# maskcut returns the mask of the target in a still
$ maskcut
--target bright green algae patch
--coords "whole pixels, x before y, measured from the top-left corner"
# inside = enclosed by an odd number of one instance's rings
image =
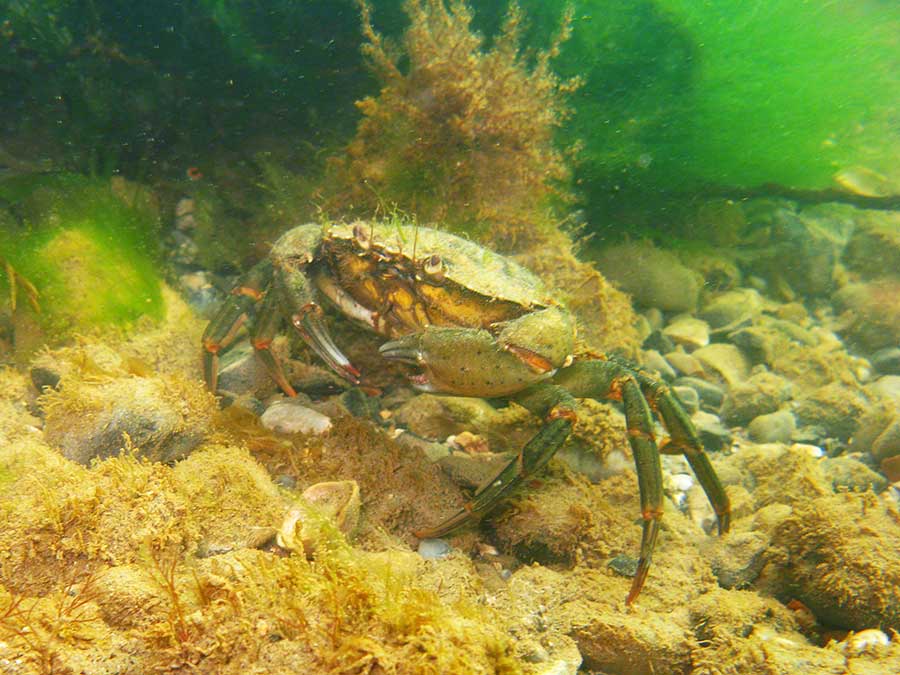
[[[0,283],[6,297],[15,292],[17,311],[30,311],[24,279],[35,287],[40,311],[35,318],[50,337],[58,337],[74,330],[86,330],[98,326],[127,324],[145,315],[157,319],[161,318],[163,309],[160,280],[155,263],[159,217],[153,199],[145,187],[70,174],[42,174],[14,177],[0,183],[0,243],[0,257],[14,272],[7,270]],[[10,288],[11,275],[16,277],[14,290]]]
[[[600,0],[575,0],[573,32],[553,65],[565,76],[580,75],[584,84],[573,96],[574,115],[566,132],[583,143],[579,176],[599,193],[635,184],[647,190],[687,190],[706,183],[751,187],[771,182],[795,188],[829,188],[835,173],[859,164],[881,174],[894,175],[900,140],[893,120],[900,95],[897,36],[900,32],[900,11],[895,3],[853,0],[816,3],[758,0],[754,2],[714,2],[706,0],[640,0],[631,4]],[[522,5],[531,21],[528,42],[545,45],[567,2],[523,0]]]

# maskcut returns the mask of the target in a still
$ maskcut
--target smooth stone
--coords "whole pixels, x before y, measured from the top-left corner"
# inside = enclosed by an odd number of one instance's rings
[[[324,415],[295,401],[276,401],[263,414],[260,420],[263,426],[268,429],[283,434],[305,433],[322,434],[329,430],[332,425],[331,419]]]
[[[836,648],[847,654],[854,656],[865,654],[870,654],[877,655],[882,648],[886,648],[890,644],[891,640],[887,634],[878,629],[867,629],[850,634],[845,640],[837,644]]]
[[[662,331],[663,335],[670,338],[674,342],[690,349],[696,349],[708,345],[710,340],[709,333],[709,324],[702,320],[686,315],[680,315],[671,321]]]
[[[750,362],[739,348],[733,345],[724,343],[714,343],[696,350],[692,355],[703,365],[705,370],[711,370],[716,373],[730,386],[734,385],[747,379],[750,371]]]
[[[692,377],[698,376],[702,377],[707,374],[701,363],[695,356],[679,351],[675,351],[665,354],[666,361],[681,375]]]
[[[875,370],[884,375],[900,375],[900,348],[893,347],[891,348],[885,348],[878,351],[872,355],[870,360],[872,365]]]
[[[702,405],[717,411],[722,404],[725,396],[725,392],[722,388],[715,384],[702,379],[691,377],[680,377],[674,381],[674,386],[682,386],[689,387],[695,390],[699,396]]]
[[[643,314],[652,330],[657,331],[661,330],[664,325],[664,318],[662,313],[657,307],[649,307]]]
[[[255,351],[249,341],[242,340],[226,351],[221,357],[219,362],[218,387],[219,392],[227,392],[238,396],[249,394],[259,398],[265,398],[276,390],[277,386],[273,380],[260,359],[256,356]]]
[[[744,321],[752,320],[762,312],[764,302],[762,296],[755,289],[743,288],[725,292],[710,300],[699,313],[699,317],[705,321],[714,329],[718,329],[739,324]]]
[[[714,451],[722,449],[731,442],[731,432],[723,425],[718,416],[702,411],[698,411],[691,418],[700,435],[701,441],[706,449]]]
[[[657,372],[662,379],[669,381],[675,379],[676,373],[662,355],[657,351],[652,349],[644,351],[643,367],[648,370]]]
[[[449,556],[452,550],[450,545],[444,539],[423,539],[419,541],[418,552],[421,557],[427,560],[436,560],[445,558]]]
[[[894,402],[894,405],[900,408],[900,376],[896,375],[885,375],[874,382],[869,387],[873,392],[882,396],[889,400]]]
[[[700,397],[696,390],[687,386],[674,386],[672,390],[688,414],[692,415],[700,409]]]
[[[747,429],[750,439],[757,443],[789,443],[796,429],[796,422],[792,413],[787,410],[780,410],[772,413],[756,416],[749,424]]]
[[[900,456],[900,417],[897,418],[882,431],[874,440],[871,447],[871,451],[874,457],[879,460],[884,460],[893,457]]]

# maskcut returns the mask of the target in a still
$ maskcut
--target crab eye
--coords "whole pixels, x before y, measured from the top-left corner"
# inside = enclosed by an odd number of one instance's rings
[[[442,280],[444,275],[444,264],[439,254],[433,254],[425,258],[423,262],[423,271],[427,276],[437,280]]]
[[[371,239],[369,231],[361,224],[356,224],[353,229],[354,240],[359,247],[364,250],[368,250],[371,246]]]

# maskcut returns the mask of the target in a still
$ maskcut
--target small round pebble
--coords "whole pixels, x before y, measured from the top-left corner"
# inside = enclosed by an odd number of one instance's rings
[[[419,543],[418,552],[421,557],[427,560],[436,560],[445,558],[451,553],[451,547],[445,540],[439,539],[422,539]]]
[[[310,408],[291,401],[278,401],[270,406],[263,414],[260,420],[265,428],[284,434],[305,433],[323,434],[331,428],[332,423],[330,418]]]

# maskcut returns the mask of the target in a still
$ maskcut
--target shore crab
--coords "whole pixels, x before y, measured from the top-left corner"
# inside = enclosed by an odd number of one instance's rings
[[[623,402],[629,439],[636,465],[641,504],[642,536],[638,565],[626,603],[635,601],[647,577],[663,511],[660,452],[684,453],[717,515],[719,533],[729,530],[730,504],[689,418],[674,392],[631,363],[612,354],[574,359],[574,320],[532,273],[508,259],[459,236],[410,224],[358,222],[332,225],[307,224],[293,228],[277,239],[268,258],[248,271],[206,329],[202,339],[206,385],[217,391],[218,354],[230,343],[249,314],[256,316],[249,331],[252,345],[277,384],[290,397],[296,393],[269,348],[284,318],[334,371],[353,384],[360,384],[361,374],[333,342],[325,326],[321,298],[353,320],[390,339],[379,348],[383,358],[413,365],[410,381],[417,389],[447,394],[512,399],[543,419],[544,425],[503,469],[447,521],[416,533],[420,538],[440,537],[483,515],[551,460],[576,423],[575,398],[613,399]],[[657,444],[651,410],[657,414],[668,431],[669,439]]]

